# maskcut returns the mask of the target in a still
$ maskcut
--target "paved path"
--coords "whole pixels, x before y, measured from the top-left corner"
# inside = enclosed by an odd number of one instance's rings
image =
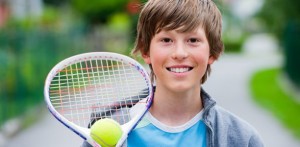
[[[6,145],[2,146],[5,147],[20,147],[20,145],[23,147],[79,147],[82,142],[82,139],[74,133],[65,127],[59,122],[46,110],[46,106],[45,105],[45,109],[38,112],[37,113],[41,113],[44,115],[41,119],[41,120],[31,127],[23,131],[10,140],[8,140]]]
[[[255,105],[250,96],[248,85],[251,74],[258,69],[273,66],[279,66],[281,62],[280,58],[277,56],[253,56],[249,55],[245,56],[231,55],[224,55],[221,59],[214,64],[212,73],[204,87],[212,96],[216,98],[218,104],[226,108],[249,122],[258,130],[265,142],[266,147],[299,147],[300,143],[289,134],[275,119],[270,113]],[[45,110],[46,111],[37,113],[45,113],[43,118],[33,126],[25,130],[10,140],[9,139],[4,147],[17,147],[21,145],[25,147],[73,147],[80,146],[82,139],[70,131],[57,121]]]

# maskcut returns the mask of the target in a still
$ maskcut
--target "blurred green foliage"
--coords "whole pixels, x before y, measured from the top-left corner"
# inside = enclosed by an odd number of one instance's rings
[[[227,25],[224,26],[223,29],[224,27],[222,38],[224,44],[225,50],[225,52],[237,53],[241,52],[243,44],[249,35],[247,31],[243,30],[242,31],[243,27],[237,20],[234,20],[232,16],[226,16],[225,14],[223,18],[227,20]]]
[[[258,14],[258,18],[260,18],[262,23],[265,25],[265,29],[270,31],[277,35],[277,37],[281,39],[283,36],[284,30],[289,22],[296,22],[300,23],[300,11],[299,7],[300,5],[300,1],[298,0],[291,0],[287,1],[281,0],[265,0],[265,2],[261,10]]]
[[[44,4],[46,5],[55,6],[56,7],[61,6],[67,3],[68,2],[70,1],[68,0],[43,0]]]
[[[71,0],[71,4],[73,9],[79,13],[85,19],[91,24],[106,23],[108,19],[111,15],[116,13],[119,12],[124,12],[126,9],[126,4],[127,4],[129,0],[87,0],[89,1],[83,0]]]
[[[222,4],[221,1],[217,0],[216,2],[222,14],[223,23],[222,24],[222,30],[223,28],[222,36],[222,40],[224,44],[225,50],[225,52],[237,53],[241,52],[243,44],[249,35],[249,33],[245,28],[242,21],[235,15],[233,13],[230,9],[231,9],[229,5]]]
[[[9,119],[17,116],[22,115],[32,107],[43,102],[43,93],[44,81],[48,73],[54,65],[63,59],[79,53],[95,51],[110,51],[129,54],[129,41],[131,37],[131,31],[132,25],[135,25],[131,18],[133,15],[123,11],[126,7],[125,0],[121,1],[94,0],[89,1],[71,0],[73,1],[65,0],[62,2],[58,1],[44,0],[47,3],[43,9],[43,15],[38,18],[29,17],[19,20],[11,18],[7,21],[5,26],[0,29],[0,121],[0,125]],[[75,6],[82,12],[82,15],[78,15],[71,6]],[[95,22],[102,22],[99,24],[90,24]],[[72,1],[72,5],[66,4]],[[95,11],[99,8],[102,11]],[[93,17],[100,15],[102,17]],[[112,10],[105,11],[112,8]],[[91,14],[91,16],[84,16]]]
[[[0,125],[7,119],[20,115],[26,112],[27,109],[43,101],[43,85],[47,74],[54,65],[60,60],[74,54],[88,51],[84,49],[84,43],[82,37],[85,33],[85,27],[81,24],[74,24],[68,27],[60,23],[60,19],[62,19],[58,12],[54,11],[51,9],[46,9],[44,15],[38,20],[29,19],[17,20],[10,19],[4,27],[0,29],[0,108]]]
[[[277,37],[281,39],[283,36],[284,31],[287,25],[291,22],[300,23],[300,11],[299,7],[300,5],[300,1],[298,0],[291,0],[287,1],[281,0],[263,0],[265,1],[263,6],[261,10],[258,14],[258,18],[260,18],[262,23],[265,25],[265,29],[270,31],[277,35]]]
[[[299,59],[300,51],[300,22],[299,24],[293,23],[288,23],[286,29],[285,28],[283,39],[283,43],[285,58],[284,70],[285,70],[287,74],[294,84],[296,86],[300,89],[300,57]]]
[[[265,29],[271,32],[276,35],[280,43],[283,48],[283,52],[285,55],[285,60],[284,69],[291,80],[294,84],[300,88],[300,58],[298,57],[300,53],[300,10],[299,8],[300,4],[300,0],[291,0],[287,1],[279,0],[265,0],[264,5],[258,16],[261,20],[262,24],[264,24]]]

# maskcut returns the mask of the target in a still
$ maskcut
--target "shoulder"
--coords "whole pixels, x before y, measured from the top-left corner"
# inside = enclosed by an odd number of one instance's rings
[[[217,105],[213,107],[212,107],[207,116],[207,122],[210,124],[215,137],[222,141],[222,137],[225,144],[227,143],[232,145],[235,144],[238,146],[252,146],[259,147],[263,146],[262,141],[258,133],[254,127],[247,122],[236,115],[221,107]]]
[[[247,122],[238,116],[220,106],[216,105],[211,109],[210,114],[209,114],[211,118],[209,119],[216,123],[220,123],[224,126],[229,127],[235,127],[246,129],[246,131],[251,131],[255,129]]]

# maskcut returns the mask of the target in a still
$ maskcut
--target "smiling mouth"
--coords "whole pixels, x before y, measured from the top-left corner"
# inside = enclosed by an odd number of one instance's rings
[[[182,73],[190,71],[194,68],[192,67],[186,67],[182,68],[167,68],[167,70],[175,73]]]

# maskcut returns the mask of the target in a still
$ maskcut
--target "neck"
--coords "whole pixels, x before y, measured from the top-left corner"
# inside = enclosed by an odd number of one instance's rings
[[[182,125],[183,124],[190,120],[201,111],[203,107],[200,95],[200,87],[193,91],[188,91],[183,93],[167,92],[163,90],[158,87],[156,90],[154,97],[154,101],[153,104],[150,109],[150,113],[157,119],[161,122],[167,125],[174,126]]]

